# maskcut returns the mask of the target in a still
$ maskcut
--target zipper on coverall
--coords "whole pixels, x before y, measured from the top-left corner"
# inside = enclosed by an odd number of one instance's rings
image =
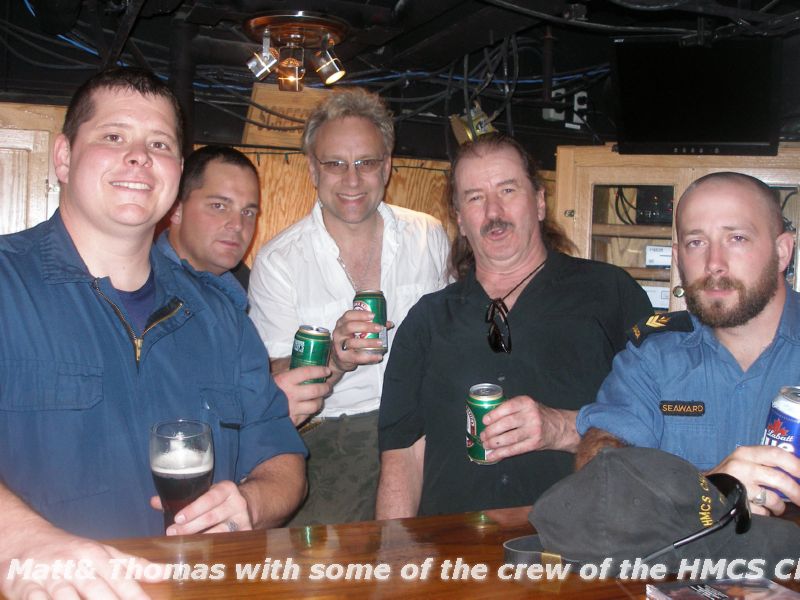
[[[179,300],[170,312],[160,317],[153,322],[147,325],[143,332],[141,337],[137,336],[119,308],[99,287],[98,281],[96,278],[91,285],[99,295],[108,302],[125,328],[134,346],[136,364],[138,369],[140,361],[144,337],[151,329],[175,315],[183,307],[183,302]]]

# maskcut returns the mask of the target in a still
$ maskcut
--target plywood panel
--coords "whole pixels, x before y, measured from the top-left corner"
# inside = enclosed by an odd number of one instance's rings
[[[298,153],[257,153],[250,149],[239,148],[251,158],[259,171],[261,183],[261,209],[252,244],[250,249],[245,257],[245,261],[250,265],[257,250],[278,233],[310,212],[315,196],[315,192],[308,174],[305,157]]]
[[[251,121],[245,124],[242,140],[242,144],[249,144],[291,149],[300,149],[303,124],[280,116],[281,115],[304,121],[316,105],[332,92],[328,89],[306,88],[300,93],[278,91],[277,85],[257,83],[253,85],[251,101],[259,106],[250,105],[247,117]],[[255,124],[260,122],[263,126]],[[268,109],[271,113],[261,107]]]
[[[447,170],[450,164],[443,161],[408,159],[398,158],[393,161],[393,169],[386,195],[387,202],[419,211],[429,213],[441,221],[446,227],[451,238],[456,234],[455,224],[450,222],[449,211],[449,199],[447,195]]]
[[[0,103],[0,126],[19,129],[31,129],[44,130],[54,133],[60,132],[66,110],[64,106],[9,103]]]

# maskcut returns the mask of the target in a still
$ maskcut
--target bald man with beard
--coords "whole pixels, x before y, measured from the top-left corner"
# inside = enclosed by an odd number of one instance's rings
[[[786,231],[777,197],[767,185],[755,178],[740,173],[724,172],[704,176],[691,184],[679,201],[676,214],[677,241],[673,246],[673,257],[685,289],[688,312],[666,314],[655,329],[640,322],[627,349],[616,357],[612,371],[600,390],[596,403],[581,409],[576,424],[582,436],[576,463],[581,467],[603,447],[626,445],[656,447],[680,456],[708,473],[729,473],[746,485],[754,514],[781,514],[786,506],[778,491],[795,503],[800,503],[800,458],[777,447],[759,445],[772,400],[784,386],[800,384],[800,295],[788,287],[783,274],[792,258],[793,236]]]

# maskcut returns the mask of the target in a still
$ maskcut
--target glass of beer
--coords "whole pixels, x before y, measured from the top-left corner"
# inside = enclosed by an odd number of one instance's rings
[[[149,460],[154,483],[163,507],[165,529],[172,525],[176,514],[203,494],[210,488],[213,477],[214,457],[213,442],[210,427],[204,422],[185,420],[157,423],[151,428],[149,444]]]

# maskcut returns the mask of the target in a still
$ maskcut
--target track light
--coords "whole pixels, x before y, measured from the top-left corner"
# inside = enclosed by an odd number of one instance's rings
[[[315,71],[325,85],[336,84],[346,73],[340,59],[335,55],[334,46],[342,40],[349,26],[343,21],[332,17],[301,11],[293,13],[271,13],[249,19],[244,25],[244,29],[253,39],[262,41],[262,49],[246,63],[257,79],[261,80],[276,71],[280,91],[302,91],[307,64]]]
[[[261,52],[254,52],[254,55],[247,61],[247,65],[257,79],[261,80],[265,78],[273,71],[275,66],[278,62],[278,58],[275,55],[275,50],[271,47],[269,30],[265,28],[263,32],[262,41],[262,48]]]
[[[278,83],[280,91],[301,91],[303,87],[303,79],[305,74],[304,59],[304,49],[297,42],[293,41],[280,48],[277,71],[278,77]]]
[[[333,44],[328,33],[323,38],[322,46],[310,56],[309,62],[312,66],[321,80],[326,85],[331,85],[341,79],[346,73],[339,58],[335,54],[333,48]]]

